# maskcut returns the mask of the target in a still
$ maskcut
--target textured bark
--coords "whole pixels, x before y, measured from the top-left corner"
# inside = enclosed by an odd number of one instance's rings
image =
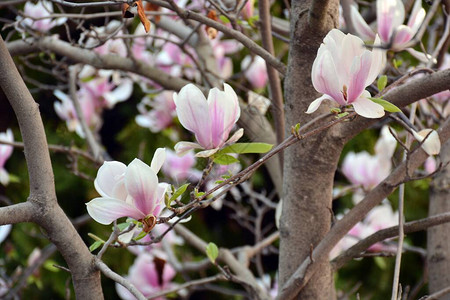
[[[282,287],[304,259],[309,256],[311,249],[318,244],[330,228],[332,192],[334,174],[343,144],[333,138],[333,129],[291,147],[285,151],[284,164],[283,208],[280,223],[280,235],[279,287]],[[329,1],[325,8],[325,13],[318,15],[309,10],[312,1],[292,1],[291,20],[291,43],[288,64],[288,71],[285,81],[285,91],[286,127],[289,128],[299,122],[303,124],[312,119],[312,116],[305,114],[308,105],[319,96],[311,84],[311,67],[324,36],[337,25],[338,7],[338,1]],[[303,299],[328,299],[334,296],[333,280],[329,263],[326,261],[297,297]],[[322,107],[321,112],[326,111],[326,107]],[[328,2],[324,0],[321,4]]]
[[[428,229],[427,254],[429,278],[429,293],[434,293],[450,286],[450,224],[448,223]],[[429,215],[430,216],[450,211],[450,142],[446,142],[442,147],[440,156],[444,167],[437,173],[433,179],[430,192]],[[446,300],[450,300],[450,293],[439,299]]]
[[[53,172],[44,129],[38,106],[32,97],[13,62],[4,41],[0,38],[0,87],[12,106],[18,120],[24,144],[24,152],[30,179],[30,194],[26,203],[0,208],[0,224],[5,224],[8,219],[7,214],[19,214],[23,216],[17,216],[19,220],[34,222],[43,228],[50,240],[58,249],[66,261],[71,272],[75,293],[78,299],[103,299],[99,271],[94,268],[94,257],[90,252],[68,218],[57,203]]]

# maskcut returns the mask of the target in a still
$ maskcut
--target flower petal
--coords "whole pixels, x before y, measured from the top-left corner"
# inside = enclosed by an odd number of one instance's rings
[[[96,221],[101,224],[107,225],[119,218],[127,216],[132,218],[138,220],[146,216],[132,205],[125,202],[121,200],[110,198],[95,198],[86,204],[89,215]]]
[[[158,173],[164,163],[166,156],[165,148],[158,148],[155,152],[153,158],[151,162],[150,168],[156,173],[154,174]]]
[[[127,168],[125,164],[117,161],[106,161],[99,169],[94,184],[95,188],[100,195],[107,198],[114,198],[119,199],[125,201],[127,194],[124,184],[124,178],[125,172]]]
[[[384,108],[380,105],[366,98],[370,97],[370,93],[366,91],[365,92],[365,93],[354,102],[352,104],[354,108],[356,113],[361,116],[368,118],[379,118],[385,115]]]
[[[199,152],[195,154],[195,157],[205,157],[205,158],[210,156],[216,153],[219,149],[220,148],[214,148],[216,149],[212,149]]]
[[[421,142],[426,138],[425,142],[421,145],[424,151],[429,155],[435,155],[439,154],[441,146],[441,144],[438,133],[434,130],[430,129],[425,129],[418,132],[413,131],[413,134],[416,139],[420,142]]]
[[[322,95],[322,96],[314,100],[309,106],[307,111],[305,112],[308,114],[310,114],[316,111],[319,107],[323,100],[327,99],[330,100],[330,97],[327,95]]]
[[[372,40],[375,38],[375,34],[373,31],[363,18],[356,7],[357,6],[351,5],[351,11],[350,9],[352,21],[356,31],[360,37],[365,40]]]
[[[210,120],[208,104],[201,90],[191,83],[182,88],[178,94],[174,93],[174,101],[176,106],[176,110],[180,123],[188,130],[194,133],[199,144],[206,148],[211,144],[211,120]]]
[[[228,145],[232,144],[236,142],[242,137],[244,133],[244,129],[242,128],[241,128],[235,132],[232,136],[232,137],[227,140],[226,144]]]
[[[403,23],[405,15],[405,11],[404,6],[401,0],[377,0],[377,14],[378,32],[383,42],[389,42],[392,34],[395,29]]]
[[[179,156],[183,156],[193,149],[200,149],[202,148],[199,144],[190,142],[178,142],[174,147],[174,149],[177,155]]]
[[[353,58],[352,65],[350,69],[350,77],[347,96],[347,102],[350,104],[356,100],[362,94],[365,89],[366,85],[366,81],[370,71],[371,65],[372,55],[370,51],[366,50],[361,56],[357,56]]]
[[[426,15],[425,9],[422,6],[422,1],[420,0],[416,0],[414,6],[407,24],[408,27],[410,27],[413,35],[417,32],[421,25]]]
[[[140,160],[136,158],[129,165],[125,174],[125,184],[129,195],[133,198],[136,208],[140,210],[144,215],[148,215],[153,213],[154,206],[155,202],[155,194],[158,184],[158,179],[155,172],[146,164]]]

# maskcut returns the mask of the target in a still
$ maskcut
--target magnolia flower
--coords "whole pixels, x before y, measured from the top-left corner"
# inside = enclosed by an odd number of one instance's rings
[[[309,107],[306,113],[312,113],[318,109],[323,100],[330,99],[343,106],[352,105],[356,113],[364,117],[371,118],[378,118],[384,116],[384,108],[380,105],[368,99],[371,95],[365,88],[373,82],[384,67],[384,56],[383,51],[378,49],[368,50],[364,47],[363,41],[359,38],[350,34],[346,35],[337,29],[333,29],[328,33],[318,51],[318,53],[312,67],[312,82],[315,89],[324,95],[312,102]],[[376,37],[375,45],[379,45],[379,39]]]
[[[66,122],[67,127],[70,132],[75,131],[80,137],[84,138],[84,132],[83,130],[72,101],[68,95],[59,90],[55,90],[54,95],[62,102],[56,101],[54,103],[54,107],[55,111],[60,118]],[[100,117],[97,114],[95,110],[95,104],[90,98],[86,90],[79,90],[77,93],[78,100],[86,123],[89,127],[99,127],[101,123]]]
[[[398,212],[394,212],[391,205],[387,202],[383,202],[382,204],[372,209],[366,217],[352,228],[345,237],[340,240],[330,253],[330,257],[333,258],[337,256],[354,245],[361,240],[378,231],[398,224]],[[367,249],[372,252],[391,251],[395,251],[395,248],[381,243],[376,243]],[[343,215],[336,217],[341,220],[342,216]]]
[[[243,129],[239,129],[229,140],[228,138],[230,132],[240,116],[240,109],[237,96],[231,86],[224,84],[224,91],[214,88],[210,90],[207,101],[201,90],[192,84],[189,84],[182,88],[179,94],[174,93],[174,99],[179,120],[183,127],[194,133],[198,143],[186,142],[178,142],[175,146],[175,150],[178,155],[183,155],[192,149],[206,149],[195,155],[199,157],[208,157],[215,153],[224,146],[236,142],[243,134]]]
[[[434,130],[430,129],[425,129],[418,132],[413,131],[413,135],[416,139],[416,140],[420,142],[424,141],[421,146],[426,153],[431,156],[431,155],[435,155],[439,154],[441,146],[441,144],[438,133]]]
[[[437,163],[436,159],[432,156],[429,156],[426,160],[424,164],[424,168],[427,174],[430,174],[436,171],[437,169]]]
[[[196,163],[196,157],[192,151],[181,157],[171,150],[166,150],[166,159],[162,167],[163,173],[168,176],[172,179],[178,182],[184,182],[187,178],[192,182],[198,181],[201,178],[202,172],[194,168]]]
[[[266,64],[265,60],[259,56],[255,56],[252,61],[252,56],[246,56],[241,63],[241,69],[245,70],[244,75],[254,88],[259,89],[264,88],[267,83],[268,79]]]
[[[381,136],[375,146],[375,155],[371,155],[365,151],[357,153],[351,152],[350,151],[344,159],[342,167],[342,172],[352,184],[362,186],[366,191],[372,189],[382,181],[390,174],[392,167],[391,158],[395,150],[397,142],[394,137],[390,133],[388,127],[384,126],[381,131]]]
[[[49,1],[42,0],[34,4],[29,1],[25,2],[24,11],[25,18],[23,19],[19,15],[18,21],[33,29],[44,33],[48,31],[52,28],[59,25],[63,24],[68,18],[59,18],[54,20],[49,17],[53,12],[53,4]]]
[[[155,96],[152,101],[148,96],[144,97],[141,101],[137,106],[138,110],[141,113],[135,119],[137,124],[145,128],[149,128],[153,132],[159,132],[170,126],[173,122],[173,118],[176,116],[175,105],[173,98],[173,92],[169,91],[165,91]]]
[[[377,0],[377,21],[378,33],[383,43],[388,43],[392,42],[391,48],[398,51],[404,49],[405,45],[413,38],[424,20],[426,12],[421,5],[422,0],[416,0],[410,17],[407,25],[403,25],[405,17],[405,9],[401,0]],[[351,10],[352,18],[355,29],[359,35],[368,40],[373,40],[375,37],[375,33],[365,21],[359,13],[356,7],[352,5]]]
[[[0,225],[0,244],[5,240],[11,231],[12,227],[11,223],[6,225]]]
[[[9,182],[9,174],[5,168],[5,164],[11,155],[13,151],[13,146],[9,145],[0,144],[0,183],[4,185],[5,187]],[[0,140],[7,142],[14,142],[14,137],[12,132],[11,129],[6,129],[8,130],[4,133],[0,133]]]
[[[125,277],[146,297],[150,297],[156,293],[170,288],[173,284],[171,282],[175,276],[176,272],[171,265],[170,265],[164,260],[146,253],[142,253],[137,258],[129,270],[129,275]],[[124,287],[117,283],[116,286],[116,290],[121,299],[131,300],[136,298]],[[159,297],[160,300],[166,298]]]
[[[144,231],[149,232],[156,223],[156,218],[163,207],[162,203],[167,187],[167,183],[158,183],[157,173],[160,169],[165,159],[165,152],[163,148],[156,149],[156,151],[150,166],[138,159],[134,159],[128,166],[118,161],[106,161],[100,168],[95,179],[94,184],[97,191],[102,197],[96,198],[86,204],[88,212],[93,219],[102,224],[106,225],[119,218],[127,216],[144,223]]]

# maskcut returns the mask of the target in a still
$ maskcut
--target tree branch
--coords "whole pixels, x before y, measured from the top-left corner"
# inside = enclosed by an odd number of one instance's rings
[[[411,155],[409,160],[402,163],[381,183],[367,194],[365,198],[340,220],[335,224],[315,248],[309,257],[306,258],[289,279],[280,291],[276,299],[290,299],[295,295],[306,285],[308,281],[317,270],[320,265],[328,259],[328,254],[339,241],[349,230],[367,215],[368,212],[394,191],[397,186],[402,183],[406,175],[407,170],[413,170],[420,166],[425,160],[429,156],[420,148]],[[441,143],[445,143],[450,137],[450,119],[448,119],[440,129],[439,132]]]

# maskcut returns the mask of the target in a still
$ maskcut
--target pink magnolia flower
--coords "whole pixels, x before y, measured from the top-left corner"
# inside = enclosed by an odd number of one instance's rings
[[[313,101],[308,108],[307,113],[312,113],[317,110],[323,100],[327,99],[332,100],[343,106],[352,105],[356,113],[367,118],[378,118],[384,116],[384,110],[382,106],[368,99],[371,95],[365,88],[373,82],[384,67],[384,55],[382,50],[376,49],[370,51],[365,48],[363,41],[359,38],[350,34],[345,34],[337,29],[333,29],[328,33],[318,51],[318,53],[312,67],[312,82],[315,89],[324,95]],[[379,45],[379,39],[376,37],[375,45]]]
[[[187,180],[187,179],[192,182],[198,181],[201,177],[202,172],[194,168],[196,163],[196,157],[192,151],[181,157],[171,150],[166,150],[166,158],[165,162],[162,167],[163,173],[169,177],[177,182],[183,182]]]
[[[353,227],[344,238],[343,237],[330,253],[330,257],[333,258],[337,256],[354,245],[361,240],[378,231],[398,224],[398,212],[394,212],[391,205],[387,202],[383,202],[382,204],[372,209],[364,219]],[[376,243],[367,249],[372,252],[391,251],[395,251],[395,247],[389,246],[382,243]],[[339,220],[343,216],[338,216]]]
[[[138,159],[134,159],[128,166],[118,161],[106,161],[100,168],[94,183],[96,190],[102,196],[92,200],[86,204],[89,215],[96,221],[106,225],[119,218],[124,217],[130,217],[144,223],[144,230],[149,231],[155,225],[156,219],[163,207],[163,200],[167,187],[167,183],[158,183],[157,173],[160,169],[165,159],[165,152],[163,148],[156,149],[156,151],[150,166]]]
[[[427,173],[430,174],[436,171],[437,169],[437,163],[436,159],[432,156],[429,156],[426,160],[424,164],[424,168]]]
[[[230,132],[240,116],[240,109],[237,96],[231,86],[224,84],[224,91],[214,88],[210,90],[207,101],[201,90],[192,84],[189,84],[182,88],[179,94],[174,93],[174,99],[177,113],[180,123],[188,130],[194,133],[198,143],[186,142],[178,142],[175,146],[175,150],[178,155],[183,155],[192,149],[206,149],[196,154],[199,157],[207,157],[212,155],[218,151],[222,146],[236,142],[243,134],[243,129],[239,129],[230,139],[228,139]]]
[[[173,91],[165,91],[155,96],[152,101],[149,96],[144,97],[141,101],[137,106],[138,110],[141,113],[135,119],[137,124],[145,128],[149,128],[153,132],[159,132],[170,126],[173,122],[173,118],[176,116],[175,105],[173,98]]]
[[[170,42],[166,42],[160,52],[157,56],[155,62],[157,66],[165,72],[175,77],[180,77],[184,75],[190,79],[195,79],[200,77],[200,73],[194,68],[195,64],[191,57],[185,53],[183,51],[179,46]]]
[[[129,270],[129,275],[125,277],[146,297],[150,297],[156,293],[171,288],[173,285],[172,281],[176,274],[176,272],[171,265],[167,263],[162,259],[153,256],[147,253],[142,253],[137,258]],[[116,290],[121,299],[131,300],[136,299],[127,289],[117,283],[116,284]],[[166,298],[160,297],[155,299],[161,300]]]
[[[55,90],[54,94],[61,102],[58,101],[54,102],[54,107],[55,111],[60,118],[66,122],[67,127],[70,132],[75,131],[80,137],[84,138],[84,133],[81,124],[79,120],[74,106],[72,101],[68,95],[59,90]],[[95,108],[95,104],[86,93],[86,91],[79,90],[77,93],[78,99],[85,119],[88,126],[98,128],[101,124],[101,119],[97,114]]]
[[[405,9],[402,0],[377,0],[377,21],[378,33],[383,43],[390,43],[392,39],[393,44],[391,48],[398,51],[404,49],[404,47],[414,36],[423,22],[426,13],[421,4],[422,0],[416,0],[410,17],[407,25],[403,25],[405,17]],[[355,28],[359,35],[368,40],[373,40],[375,37],[375,33],[365,21],[359,13],[356,7],[352,6],[351,10],[352,18]]]
[[[18,21],[33,29],[44,33],[48,31],[52,28],[59,25],[63,24],[68,18],[63,18],[53,19],[48,16],[53,15],[53,4],[49,1],[42,0],[34,4],[28,0],[24,7],[24,12],[25,18],[18,17]]]
[[[255,56],[252,60],[252,56],[247,56],[241,61],[241,66],[242,70],[245,70],[244,74],[246,78],[251,84],[254,88],[259,89],[264,88],[267,83],[268,78],[266,64],[265,60],[259,56]]]
[[[375,146],[375,155],[371,155],[365,151],[357,153],[351,152],[348,153],[343,162],[342,171],[351,183],[355,185],[360,185],[367,191],[373,188],[386,178],[390,174],[392,167],[391,158],[395,150],[397,142],[393,136],[391,135],[387,126],[384,126],[381,131],[381,136]]]
[[[9,174],[5,168],[5,164],[11,155],[13,151],[13,146],[8,145],[0,144],[0,183],[4,185],[4,186],[8,185],[10,179],[9,178]],[[11,129],[7,129],[7,131],[3,133],[2,131],[0,134],[0,140],[2,140],[8,142],[14,142],[14,137]]]

